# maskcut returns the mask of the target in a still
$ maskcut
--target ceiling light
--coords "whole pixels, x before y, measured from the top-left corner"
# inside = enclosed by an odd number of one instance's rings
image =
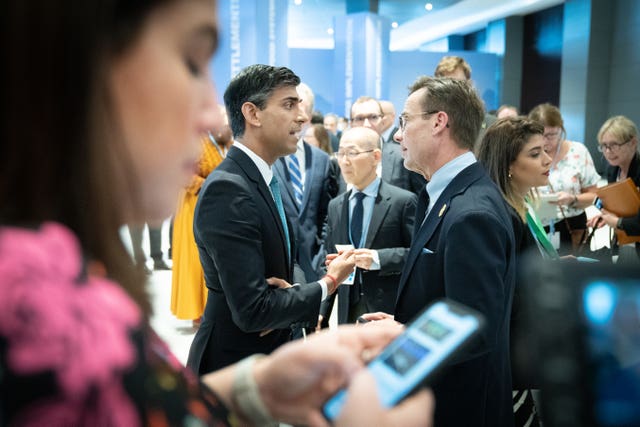
[[[394,21],[394,23],[393,21],[391,25],[392,27],[393,28],[397,28],[398,26],[398,22]]]
[[[328,27],[327,32],[329,35],[333,35],[334,34],[334,30],[333,28],[329,28]]]
[[[433,7],[432,3],[427,3],[425,4],[425,8],[427,11],[431,11],[433,8]]]
[[[302,0],[294,0],[294,4],[299,6],[300,5],[302,4]]]

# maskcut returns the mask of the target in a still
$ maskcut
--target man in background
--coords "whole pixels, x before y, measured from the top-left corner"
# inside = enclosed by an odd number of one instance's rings
[[[305,142],[303,137],[309,125],[314,106],[314,93],[308,85],[302,83],[296,88],[301,100],[300,105],[308,118],[302,123],[301,135],[297,142],[295,153],[279,158],[274,165],[274,173],[281,184],[283,205],[288,218],[291,223],[296,246],[294,260],[305,275],[294,279],[300,282],[311,282],[317,280],[321,275],[323,270],[325,253],[323,249],[324,239],[324,227],[326,220],[329,201],[337,192],[337,182],[331,173],[329,156],[324,151]]]
[[[403,160],[400,151],[400,146],[397,142],[385,143],[382,137],[383,130],[385,125],[383,109],[377,99],[370,97],[362,96],[353,103],[351,109],[351,127],[357,127],[361,126],[369,128],[375,131],[380,135],[382,151],[382,161],[378,168],[378,174],[384,181],[388,183],[415,193],[419,193],[424,186],[425,182],[423,178],[419,175],[406,169],[403,164]]]
[[[344,180],[352,185],[352,189],[332,200],[329,205],[326,245],[329,253],[337,253],[336,245],[352,244],[355,248],[356,271],[351,280],[352,286],[341,286],[338,293],[338,323],[354,323],[359,316],[365,313],[380,311],[393,312],[401,272],[411,243],[417,197],[412,193],[382,181],[376,174],[376,169],[381,160],[380,139],[376,132],[365,127],[358,127],[345,130],[337,154]],[[321,311],[323,318],[327,320],[334,302],[333,295],[324,302]]]

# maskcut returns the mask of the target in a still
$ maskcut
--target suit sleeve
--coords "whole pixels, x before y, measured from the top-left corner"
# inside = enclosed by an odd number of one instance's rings
[[[411,197],[406,198],[402,206],[400,216],[402,222],[400,231],[402,235],[403,246],[398,247],[378,249],[378,253],[380,260],[380,275],[388,275],[401,274],[408,254],[410,249],[415,218],[415,212],[417,201],[417,196],[411,194]]]
[[[621,224],[621,228],[627,235],[632,236],[636,236],[640,235],[640,211],[637,216],[633,217],[622,218]]]
[[[265,257],[273,257],[278,255],[263,253],[263,235],[261,215],[269,215],[269,213],[259,212],[255,200],[256,194],[247,188],[247,184],[236,177],[212,181],[201,196],[201,203],[194,227],[199,244],[217,267],[218,279],[232,313],[234,323],[245,332],[253,332],[269,329],[284,329],[297,322],[316,324],[321,300],[321,289],[318,283],[306,284],[286,289],[274,289],[266,283]]]
[[[478,346],[473,349],[475,354],[466,353],[468,358],[476,357],[497,347],[497,338],[505,332],[500,330],[504,322],[505,311],[509,308],[507,302],[510,297],[512,282],[509,276],[508,262],[513,255],[512,241],[510,231],[511,224],[502,224],[496,216],[490,213],[477,211],[458,217],[450,227],[447,234],[442,236],[446,240],[444,258],[444,283],[446,296],[477,310],[485,316],[486,323]]]

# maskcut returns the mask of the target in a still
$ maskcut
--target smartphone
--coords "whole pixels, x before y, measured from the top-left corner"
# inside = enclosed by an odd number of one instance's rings
[[[601,199],[599,197],[595,197],[597,198],[594,201],[594,205],[597,209],[601,210],[603,208],[603,204]]]
[[[366,366],[376,379],[377,390],[383,407],[391,407],[400,401],[418,386],[427,382],[440,367],[475,336],[482,328],[484,321],[481,314],[463,305],[447,299],[437,301],[428,307],[406,327],[405,331],[393,341],[375,358]],[[347,390],[341,389],[323,405],[323,413],[328,420],[333,421],[340,414],[347,397]]]

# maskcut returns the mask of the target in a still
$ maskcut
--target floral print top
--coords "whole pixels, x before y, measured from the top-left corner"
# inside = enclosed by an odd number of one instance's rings
[[[587,148],[581,143],[569,141],[570,147],[566,155],[556,163],[556,165],[550,170],[549,179],[550,186],[538,187],[538,191],[542,194],[549,194],[563,191],[573,195],[577,195],[581,194],[582,190],[591,186],[597,185],[600,177],[596,170],[591,156]],[[564,215],[568,218],[582,214],[583,209],[575,209],[568,206],[563,206]],[[564,219],[561,211],[558,207],[556,210],[556,221]],[[541,222],[545,225],[549,225],[553,218],[548,218],[540,217]]]
[[[228,426],[229,413],[214,394],[204,386],[172,356],[167,347],[149,327],[144,326],[139,308],[120,286],[103,277],[87,274],[78,240],[67,228],[55,223],[46,223],[36,230],[4,227],[0,231],[0,425],[39,426],[205,426]]]

